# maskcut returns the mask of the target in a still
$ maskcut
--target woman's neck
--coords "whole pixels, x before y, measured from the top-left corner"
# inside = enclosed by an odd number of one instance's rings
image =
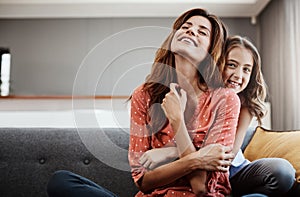
[[[182,58],[175,58],[176,64],[176,68],[178,83],[180,87],[184,89],[191,98],[193,98],[197,97],[203,92],[199,87],[198,81],[197,66],[192,63],[186,59]]]

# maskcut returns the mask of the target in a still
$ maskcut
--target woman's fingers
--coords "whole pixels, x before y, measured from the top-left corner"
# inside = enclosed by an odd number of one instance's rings
[[[170,83],[170,88],[171,92],[173,92],[175,94],[178,99],[180,99],[180,95],[178,94],[182,94],[181,93],[177,91],[177,90],[179,86],[178,84],[174,83]]]

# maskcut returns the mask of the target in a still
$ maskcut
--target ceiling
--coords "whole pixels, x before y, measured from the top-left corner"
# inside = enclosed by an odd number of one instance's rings
[[[87,18],[110,17],[176,17],[188,9],[195,7],[199,7],[207,9],[210,12],[221,17],[254,17],[258,15],[271,0],[0,0],[0,18]]]

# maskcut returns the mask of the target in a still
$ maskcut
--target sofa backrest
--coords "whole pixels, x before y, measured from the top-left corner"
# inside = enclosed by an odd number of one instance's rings
[[[13,196],[40,197],[47,196],[46,189],[47,182],[52,174],[58,170],[68,170],[81,175],[110,190],[120,196],[133,196],[138,191],[132,180],[127,157],[127,153],[129,137],[128,130],[112,128],[101,129],[97,128],[91,128],[79,129],[73,128],[0,128],[0,195],[7,197]],[[114,158],[112,161],[107,161],[107,157]],[[101,154],[105,152],[106,156]]]

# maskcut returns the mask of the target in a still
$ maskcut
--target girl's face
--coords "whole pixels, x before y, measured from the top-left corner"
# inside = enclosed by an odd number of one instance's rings
[[[225,69],[223,75],[224,82],[226,87],[231,88],[237,93],[239,93],[244,90],[247,86],[250,80],[250,78],[252,71],[254,62],[253,59],[251,51],[245,48],[245,47],[240,46],[238,47],[234,47],[229,53],[226,59]]]
[[[180,29],[175,32],[171,45],[171,49],[174,53],[179,55],[190,60],[193,64],[198,65],[205,57],[210,46],[211,36],[211,29],[212,27],[210,21],[206,18],[202,16],[193,16],[187,20],[180,28]]]

